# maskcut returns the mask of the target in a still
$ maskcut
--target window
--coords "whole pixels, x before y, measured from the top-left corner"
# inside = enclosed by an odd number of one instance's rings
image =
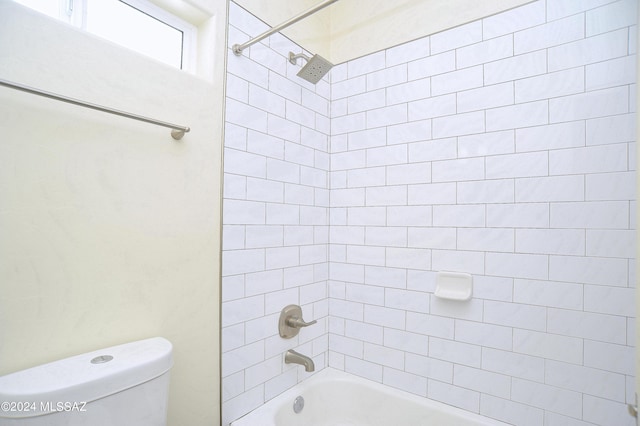
[[[13,0],[19,3],[58,19],[62,20],[96,35],[180,69],[195,71],[195,52],[197,29],[192,25],[145,0]]]

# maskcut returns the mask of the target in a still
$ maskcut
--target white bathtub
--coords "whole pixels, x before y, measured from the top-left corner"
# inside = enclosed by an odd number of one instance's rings
[[[241,418],[231,423],[232,426],[403,426],[495,426],[508,424],[386,386],[337,370],[326,368],[303,382]],[[293,411],[294,401],[298,396],[304,397],[304,408],[297,414]]]

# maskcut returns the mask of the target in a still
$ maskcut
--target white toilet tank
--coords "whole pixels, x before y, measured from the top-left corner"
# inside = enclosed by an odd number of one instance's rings
[[[172,344],[164,338],[157,337],[104,349],[64,359],[0,377],[0,426],[165,426],[168,400],[169,371],[172,366]]]

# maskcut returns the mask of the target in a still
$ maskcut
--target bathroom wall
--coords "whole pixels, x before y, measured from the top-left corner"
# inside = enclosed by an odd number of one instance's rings
[[[378,0],[350,0],[336,3],[331,10],[331,50],[330,57],[336,64],[378,51],[485,17],[525,4],[532,0],[491,0],[487,1],[465,0],[399,0],[394,1]]]
[[[190,126],[192,130],[179,142],[173,140],[168,129],[117,117],[0,87],[0,127],[4,130],[0,146],[0,326],[0,375],[72,355],[153,336],[164,336],[174,344],[174,363],[171,380],[169,424],[217,424],[219,416],[219,265],[222,108],[222,84],[216,85],[145,58],[8,1],[0,2],[0,78],[150,117]],[[213,20],[221,19],[216,37],[224,41],[225,2]],[[206,74],[223,80],[224,60]]]
[[[537,2],[349,62],[332,69],[330,209],[330,309],[329,366],[510,423],[529,425],[633,425],[625,404],[634,402],[636,170],[635,121],[636,1],[547,1]],[[436,271],[460,271],[474,275],[473,299],[467,302],[444,301],[433,296]]]
[[[635,327],[635,104],[636,3],[632,2],[547,0],[537,2],[339,65],[332,70],[330,91],[324,81],[314,87],[295,77],[296,69],[283,60],[289,50],[299,51],[278,34],[237,57],[229,53],[226,114],[223,267],[223,425],[309,376],[298,366],[284,366],[282,352],[291,347],[313,356],[318,370],[326,365],[513,424],[632,425],[624,404],[633,402]],[[468,302],[451,302],[433,297],[436,270],[468,272],[474,276],[474,298]],[[306,318],[321,321],[291,342],[280,339],[275,329],[279,310],[288,303],[302,303]],[[229,46],[262,32],[269,27],[231,3]],[[329,248],[328,310],[323,294],[328,260],[319,253]],[[329,148],[325,103],[331,99]],[[330,155],[329,186],[325,183],[328,151]]]
[[[327,332],[328,227],[329,113],[330,87],[326,80],[313,85],[295,75],[301,69],[287,61],[289,50],[298,53],[303,50],[279,34],[275,35],[236,56],[228,49],[228,59],[224,169],[222,293],[222,391],[224,425],[250,411],[308,376],[301,366],[283,364],[284,352],[292,348],[313,358],[317,371],[327,364],[328,337]],[[229,17],[229,46],[246,41],[266,30],[268,26],[232,2]],[[287,340],[280,338],[277,328],[279,312],[289,304],[301,304],[305,321],[318,320],[317,324],[302,330],[297,337]]]

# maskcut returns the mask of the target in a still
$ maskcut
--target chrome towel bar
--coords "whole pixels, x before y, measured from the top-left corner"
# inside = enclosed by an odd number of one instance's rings
[[[52,99],[104,112],[156,125],[172,129],[171,136],[176,140],[181,140],[185,133],[189,132],[190,128],[158,120],[102,106],[63,96],[10,81],[0,79],[0,86],[4,86],[10,88],[41,96]]]

